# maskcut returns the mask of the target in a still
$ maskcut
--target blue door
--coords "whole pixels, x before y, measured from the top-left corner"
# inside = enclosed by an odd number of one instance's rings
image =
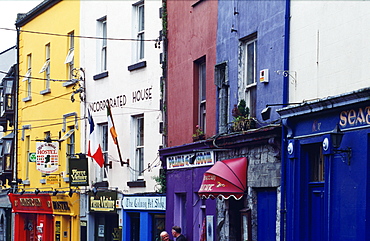
[[[257,234],[258,240],[265,241],[276,240],[276,224],[277,202],[277,194],[276,189],[261,189],[257,191],[257,230]]]
[[[324,157],[322,153],[322,147],[321,143],[312,144],[304,145],[304,155],[306,163],[307,177],[305,184],[306,186],[307,194],[306,212],[307,216],[303,215],[303,219],[306,220],[302,223],[307,223],[307,240],[312,241],[318,241],[325,240],[325,221],[324,223],[325,212],[325,161]]]

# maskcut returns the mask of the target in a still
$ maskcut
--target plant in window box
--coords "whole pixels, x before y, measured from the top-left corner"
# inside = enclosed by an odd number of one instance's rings
[[[241,99],[238,105],[234,105],[234,107],[232,111],[232,114],[234,118],[231,128],[233,132],[239,132],[244,131],[255,128],[256,124],[255,120],[251,117],[249,116],[250,114],[249,107],[246,106],[246,103],[244,99]]]
[[[206,139],[205,138],[205,135],[202,129],[199,125],[196,125],[196,129],[194,134],[192,135],[193,141],[197,141]]]

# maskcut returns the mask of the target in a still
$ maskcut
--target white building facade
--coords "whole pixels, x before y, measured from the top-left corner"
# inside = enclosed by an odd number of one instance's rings
[[[84,141],[81,145],[86,147],[88,153],[89,130],[90,126],[87,118],[90,112],[93,119],[105,161],[102,168],[91,158],[89,158],[90,174],[90,187],[86,187],[85,211],[81,218],[86,226],[87,240],[127,240],[135,238],[142,240],[154,239],[160,230],[160,223],[164,223],[164,209],[163,205],[159,208],[142,207],[126,208],[121,204],[125,196],[142,201],[144,197],[150,196],[150,200],[158,198],[165,203],[165,197],[158,193],[159,188],[154,178],[160,176],[160,163],[158,152],[162,145],[162,135],[161,130],[162,122],[160,81],[162,76],[161,55],[162,51],[160,39],[162,24],[161,13],[162,1],[81,1],[81,36],[89,38],[81,38],[81,66],[75,66],[83,68],[85,75],[84,88],[85,100],[81,107],[86,119],[84,130]],[[94,207],[91,201],[99,199],[117,200],[114,208]],[[117,144],[115,144],[110,132],[107,115],[107,103],[109,105],[117,136]]]

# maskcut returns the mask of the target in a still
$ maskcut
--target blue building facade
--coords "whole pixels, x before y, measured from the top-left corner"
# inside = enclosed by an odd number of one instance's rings
[[[369,232],[369,184],[369,162],[370,104],[369,100],[370,88],[360,90],[281,109],[279,113],[284,120],[286,131],[288,156],[286,160],[287,165],[286,174],[287,178],[286,187],[286,240],[368,240]]]

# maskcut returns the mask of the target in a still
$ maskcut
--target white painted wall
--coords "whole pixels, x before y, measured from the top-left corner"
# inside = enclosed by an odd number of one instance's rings
[[[290,90],[289,102],[299,102],[303,100],[307,100],[326,97],[363,88],[369,86],[370,72],[370,44],[370,31],[368,31],[370,2],[366,1],[291,1],[290,64],[290,70],[293,77],[296,76],[296,81],[292,78],[289,86]]]
[[[135,169],[134,162],[132,119],[132,115],[144,114],[145,148],[145,162],[144,167],[148,167],[148,164],[158,164],[150,170],[144,172],[145,188],[131,188],[127,187],[127,181],[131,181],[133,171],[125,165],[122,167],[119,162],[113,162],[113,169],[109,169],[109,175],[108,180],[111,187],[116,187],[125,193],[132,193],[155,192],[155,183],[151,176],[159,176],[160,163],[157,157],[159,147],[162,143],[162,136],[159,132],[159,123],[163,120],[160,109],[160,79],[162,71],[159,61],[159,56],[163,49],[154,48],[154,42],[145,42],[145,60],[148,67],[129,72],[127,67],[132,64],[132,41],[127,40],[108,40],[107,48],[108,54],[108,67],[109,77],[93,81],[93,76],[99,73],[96,65],[98,61],[97,51],[100,41],[92,39],[81,39],[81,65],[86,71],[86,100],[87,104],[123,95],[127,98],[126,106],[111,108],[117,132],[123,160],[130,159],[130,167]],[[134,1],[81,1],[81,36],[97,36],[97,19],[107,15],[107,33],[108,37],[123,39],[132,39],[132,12]],[[157,39],[162,26],[159,16],[160,0],[145,1],[145,39]],[[132,100],[133,91],[151,88],[151,99],[136,102]],[[107,122],[106,111],[92,112],[95,123],[101,123]],[[115,160],[119,160],[117,149],[109,135],[109,153]],[[95,162],[90,162],[92,167],[90,180],[94,180],[97,173]],[[87,147],[87,143],[83,142],[83,146]]]

